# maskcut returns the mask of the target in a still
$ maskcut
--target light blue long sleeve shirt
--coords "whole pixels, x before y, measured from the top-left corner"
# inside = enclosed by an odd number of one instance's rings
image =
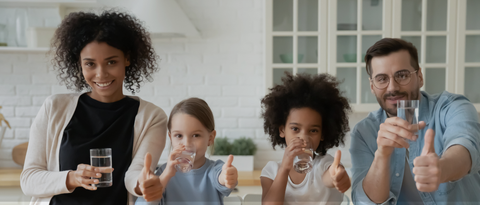
[[[214,161],[207,158],[205,164],[198,169],[193,169],[187,173],[176,172],[175,176],[171,178],[164,191],[162,199],[156,202],[147,202],[141,197],[138,198],[135,204],[138,205],[162,205],[166,204],[171,205],[189,205],[193,204],[198,205],[223,205],[223,200],[224,196],[228,196],[232,190],[220,184],[218,178],[221,172],[224,162],[220,160]],[[166,164],[164,164],[156,169],[155,175],[160,176],[166,168]]]
[[[413,160],[420,155],[424,145],[424,137],[426,130],[430,128],[435,131],[434,147],[436,152],[439,157],[450,147],[454,145],[460,145],[464,147],[469,151],[472,162],[472,167],[468,174],[459,180],[440,184],[437,191],[429,193],[419,192],[420,196],[425,204],[480,204],[480,125],[477,112],[475,108],[465,96],[448,93],[446,91],[438,95],[430,95],[422,91],[419,110],[419,121],[426,121],[426,127],[418,132],[419,135],[417,141],[410,141],[408,164],[410,165],[410,172],[413,168]],[[354,204],[374,204],[365,193],[363,187],[363,181],[367,174],[374,159],[377,148],[377,135],[380,125],[388,118],[385,112],[382,108],[369,114],[367,118],[358,123],[352,131],[352,138],[350,150],[353,167],[352,168],[353,175],[352,198]],[[400,192],[404,175],[406,148],[396,148],[391,156],[390,173],[390,188],[389,199],[382,204],[397,204],[397,199],[402,196]]]

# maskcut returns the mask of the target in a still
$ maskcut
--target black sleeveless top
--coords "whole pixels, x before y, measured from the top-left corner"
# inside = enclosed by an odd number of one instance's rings
[[[82,187],[77,187],[72,193],[56,195],[51,199],[50,204],[54,205],[61,204],[128,204],[128,193],[126,189],[124,180],[126,172],[132,161],[132,157],[134,134],[134,124],[139,106],[139,101],[126,97],[116,102],[110,103],[103,103],[95,100],[86,94],[82,94],[79,99],[78,104],[71,120],[64,131],[59,153],[59,165],[60,171],[73,170],[77,169],[78,164],[90,164],[90,154],[89,150],[95,148],[112,148],[112,166],[114,170],[112,174],[113,185],[110,187],[99,187],[94,191],[87,190]]]

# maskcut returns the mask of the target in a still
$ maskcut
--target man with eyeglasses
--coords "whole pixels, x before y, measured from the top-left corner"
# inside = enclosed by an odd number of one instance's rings
[[[433,96],[420,90],[424,83],[422,71],[418,63],[418,56],[416,48],[410,43],[400,39],[384,38],[368,49],[365,58],[367,72],[370,77],[370,88],[381,107],[378,111],[371,112],[367,117],[357,124],[351,133],[352,138],[350,150],[353,166],[353,176],[352,197],[354,204],[480,204],[480,127],[477,111],[465,96],[445,92]],[[397,100],[419,100],[419,129],[417,137],[414,128],[411,124],[397,116]]]

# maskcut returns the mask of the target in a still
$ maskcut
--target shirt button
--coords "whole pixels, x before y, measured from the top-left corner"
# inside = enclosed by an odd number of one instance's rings
[[[398,177],[399,177],[399,173],[394,174]]]

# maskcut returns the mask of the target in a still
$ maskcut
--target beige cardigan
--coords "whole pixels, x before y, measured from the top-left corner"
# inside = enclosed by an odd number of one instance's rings
[[[66,188],[66,179],[69,171],[59,171],[59,150],[65,128],[70,121],[76,108],[79,97],[81,93],[74,94],[64,94],[54,95],[47,98],[42,106],[33,123],[30,130],[30,138],[23,171],[21,174],[21,187],[25,195],[33,196],[30,204],[48,204],[51,198],[55,195],[74,192]],[[137,184],[137,180],[144,165],[144,157],[147,152],[152,153],[152,162],[158,162],[165,145],[167,129],[167,117],[164,111],[160,108],[149,102],[143,100],[135,96],[128,96],[140,102],[134,125],[133,160],[125,175],[125,186],[129,193],[129,204],[134,204],[134,199],[133,195],[138,196],[134,190]],[[157,163],[152,163],[151,170],[155,169]],[[80,189],[84,187],[77,187]]]

